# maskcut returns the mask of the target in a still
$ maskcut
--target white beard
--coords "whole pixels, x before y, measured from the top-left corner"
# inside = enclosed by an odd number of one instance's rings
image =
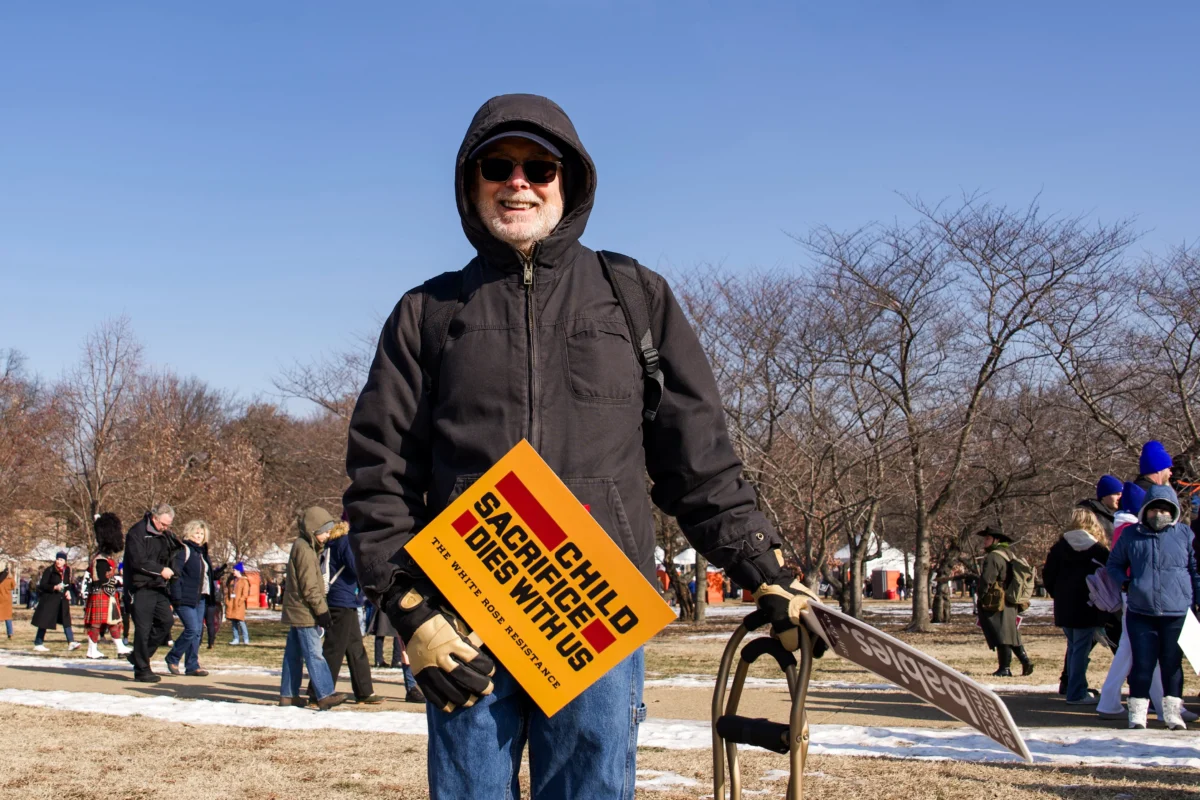
[[[520,221],[505,221],[502,217],[499,204],[500,199],[512,200],[528,198],[509,197],[511,198],[497,198],[491,202],[481,203],[477,209],[478,214],[488,229],[496,238],[518,249],[523,250],[548,237],[561,220],[563,212],[562,203],[542,203],[535,206],[533,215],[528,219]]]

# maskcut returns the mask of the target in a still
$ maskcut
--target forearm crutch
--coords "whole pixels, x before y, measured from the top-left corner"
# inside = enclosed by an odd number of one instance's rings
[[[801,640],[800,661],[774,637],[757,638],[741,648],[740,657],[726,704],[726,686],[734,657],[746,634],[768,624],[762,611],[754,611],[746,617],[732,635],[724,651],[717,676],[712,705],[714,800],[725,800],[725,760],[729,763],[729,800],[741,800],[741,779],[738,756],[738,744],[752,745],[790,756],[790,774],[786,799],[801,800],[803,792],[803,771],[807,755],[809,736],[805,707],[813,660],[813,636],[803,624],[799,629]],[[791,700],[790,722],[785,724],[764,719],[739,716],[737,712],[749,666],[763,655],[770,655],[785,673]]]

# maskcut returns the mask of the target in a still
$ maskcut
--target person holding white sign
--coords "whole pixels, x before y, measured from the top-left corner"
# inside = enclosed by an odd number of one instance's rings
[[[1187,614],[1200,596],[1200,576],[1190,528],[1179,522],[1180,510],[1176,493],[1170,486],[1152,485],[1139,514],[1139,523],[1124,529],[1107,562],[1106,569],[1115,584],[1128,583],[1126,623],[1134,660],[1129,678],[1128,720],[1130,728],[1145,728],[1152,676],[1156,666],[1160,667],[1164,692],[1162,703],[1162,721],[1172,730],[1187,729],[1182,717],[1183,665],[1179,639]]]

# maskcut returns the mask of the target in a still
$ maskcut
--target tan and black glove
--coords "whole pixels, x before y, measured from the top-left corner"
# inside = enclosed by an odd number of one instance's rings
[[[772,634],[788,651],[795,651],[801,648],[800,626],[804,624],[800,616],[810,602],[820,603],[819,596],[797,579],[792,572],[784,568],[782,554],[776,549],[760,557],[760,561],[776,560],[776,572],[752,591],[752,595],[758,606],[767,616],[771,624]],[[813,634],[813,656],[819,658],[825,653],[827,646],[822,637]]]
[[[430,703],[446,712],[469,707],[493,691],[494,660],[482,650],[482,640],[463,623],[448,606],[439,603],[432,585],[425,583],[391,592],[384,604],[385,612],[405,643],[413,676]]]

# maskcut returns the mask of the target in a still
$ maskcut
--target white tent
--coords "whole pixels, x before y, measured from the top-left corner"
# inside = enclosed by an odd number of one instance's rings
[[[868,554],[880,551],[880,557],[866,562],[864,566],[864,573],[868,576],[876,570],[885,570],[906,573],[905,552],[873,536],[873,540],[869,549]],[[835,553],[834,559],[844,564],[850,561],[850,549],[848,545]],[[909,553],[907,561],[907,572],[911,573],[914,562],[914,556]]]
[[[43,539],[25,555],[25,560],[45,562],[55,561],[57,553],[65,549],[68,555],[68,563],[87,561],[88,553],[84,548],[80,547],[65,548],[47,539]]]
[[[262,555],[252,561],[259,566],[279,566],[286,565],[290,556],[291,544],[287,545],[286,549],[276,544],[272,544]]]
[[[692,548],[687,548],[674,557],[673,562],[676,566],[685,567],[690,567],[694,569],[697,557],[696,551]],[[706,571],[710,573],[722,571],[718,568],[708,563]],[[656,549],[656,555],[661,563],[662,558],[661,553],[661,549]],[[688,574],[692,574],[689,569]]]

